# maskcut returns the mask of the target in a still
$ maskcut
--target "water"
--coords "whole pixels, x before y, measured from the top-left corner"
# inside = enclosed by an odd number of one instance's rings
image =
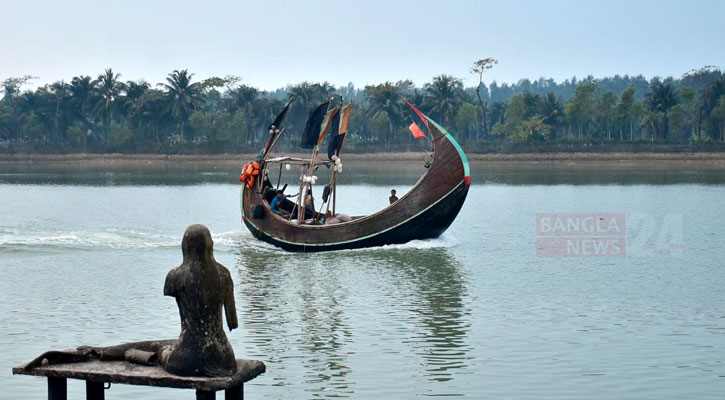
[[[194,168],[180,170],[7,167],[0,168],[0,367],[0,398],[45,398],[45,383],[41,378],[11,375],[11,368],[47,350],[176,337],[179,327],[175,300],[162,294],[166,272],[181,262],[180,240],[186,225],[201,222],[213,231],[216,259],[230,269],[234,280],[240,328],[227,333],[238,357],[264,360],[268,372],[246,385],[246,397],[271,399],[351,397],[357,399],[459,396],[469,398],[570,399],[717,399],[725,392],[725,277],[722,238],[725,231],[725,171],[716,169],[654,167],[633,173],[631,167],[473,166],[473,184],[462,212],[443,238],[380,248],[307,255],[286,253],[253,239],[239,221],[237,171]],[[641,244],[624,257],[536,258],[536,212],[598,212],[627,213],[628,242]],[[347,183],[341,187],[337,206],[356,215],[383,207],[392,186],[402,193],[416,182],[417,169],[350,168]],[[107,395],[114,398],[169,399],[194,394],[177,390],[114,385]],[[69,398],[83,398],[84,384],[69,380]]]

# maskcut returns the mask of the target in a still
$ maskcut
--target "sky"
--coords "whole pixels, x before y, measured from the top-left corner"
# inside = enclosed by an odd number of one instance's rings
[[[97,76],[110,67],[125,81],[143,79],[156,84],[174,70],[188,69],[196,79],[230,75],[240,76],[242,83],[268,91],[304,81],[315,82],[327,81],[337,86],[353,83],[356,87],[410,78],[419,87],[441,73],[461,78],[466,86],[476,86],[478,77],[469,73],[473,61],[493,56],[500,63],[484,75],[484,81],[513,82],[523,79],[553,78],[558,81],[590,75],[599,78],[619,74],[680,77],[684,72],[707,65],[725,67],[725,0],[643,0],[571,1],[461,0],[269,1],[166,1],[0,0],[0,80],[23,75],[36,75],[35,86],[83,75]]]

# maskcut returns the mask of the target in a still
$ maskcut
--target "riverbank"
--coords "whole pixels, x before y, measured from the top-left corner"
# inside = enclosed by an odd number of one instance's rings
[[[90,166],[149,166],[175,164],[189,165],[240,166],[256,157],[256,154],[185,155],[131,154],[74,154],[58,155],[36,154],[18,154],[14,155],[0,155],[0,165],[67,165]],[[647,164],[668,161],[681,162],[706,166],[725,166],[725,153],[719,152],[648,153],[636,153],[623,152],[619,153],[534,153],[512,154],[467,154],[469,161],[474,162],[581,164],[594,163],[643,163]],[[394,153],[345,154],[343,158],[347,162],[403,162],[420,160],[423,154],[416,152],[398,152]],[[292,156],[307,158],[309,154],[298,153]]]

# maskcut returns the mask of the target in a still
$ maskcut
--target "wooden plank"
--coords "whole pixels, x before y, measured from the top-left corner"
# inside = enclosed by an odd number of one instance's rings
[[[171,374],[159,366],[150,366],[130,363],[125,361],[102,361],[96,360],[72,363],[47,365],[25,370],[23,365],[12,369],[14,374],[44,376],[49,377],[49,395],[52,386],[59,391],[64,387],[66,378],[115,383],[178,388],[189,388],[208,391],[215,391],[237,386],[252,379],[265,372],[266,367],[263,362],[254,360],[241,360],[237,359],[237,371],[234,375],[227,377],[184,377]],[[58,400],[66,399],[58,396]],[[55,382],[55,378],[61,379]]]

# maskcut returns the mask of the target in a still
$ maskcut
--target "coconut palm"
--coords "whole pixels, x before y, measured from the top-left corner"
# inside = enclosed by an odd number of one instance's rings
[[[462,102],[463,85],[461,79],[456,78],[448,75],[443,74],[433,78],[432,82],[425,85],[424,88],[426,92],[426,102],[431,114],[438,117],[446,128],[451,125],[454,116]]]
[[[699,113],[704,117],[707,131],[709,136],[713,139],[717,138],[716,131],[717,133],[718,122],[716,118],[707,118],[711,116],[713,111],[718,105],[723,95],[725,95],[725,76],[720,76],[714,79],[703,89]]]
[[[276,99],[271,99],[267,97],[261,97],[249,105],[252,106],[250,114],[245,119],[246,133],[251,137],[240,137],[246,144],[250,139],[255,145],[258,137],[265,138],[270,124],[276,116],[286,105],[283,101]],[[283,145],[285,141],[285,137],[293,137],[294,135],[282,136]],[[286,124],[288,128],[293,126],[290,124]],[[297,125],[301,129],[304,125]]]
[[[658,128],[656,137],[661,138],[666,138],[669,131],[669,110],[678,103],[678,97],[676,91],[671,83],[664,83],[657,79],[653,79],[650,87],[652,91],[646,95],[646,101],[651,112],[658,113],[662,113],[663,117],[663,128],[660,132]]]
[[[328,102],[333,95],[334,91],[334,87],[327,82],[317,83],[312,83],[305,81],[289,88],[288,100],[294,102],[294,106],[290,110],[287,116],[288,126],[292,129],[301,129],[305,126],[305,122],[308,117],[310,112],[324,102]]]
[[[201,84],[198,82],[192,83],[191,80],[194,74],[189,73],[185,68],[184,70],[174,70],[166,79],[166,83],[158,84],[166,90],[167,104],[168,110],[178,126],[180,135],[183,140],[192,139],[187,137],[187,128],[189,116],[196,110],[199,104],[204,98]]]
[[[76,120],[78,120],[86,131],[93,132],[94,126],[89,111],[96,95],[95,92],[94,82],[90,76],[82,76],[73,78],[69,86],[69,90],[71,94],[69,105],[71,112]],[[87,134],[83,134],[83,150],[85,153],[87,146]]]
[[[147,82],[142,80],[137,82],[132,81],[128,81],[125,86],[126,88],[125,94],[123,98],[123,104],[124,112],[127,116],[129,120],[133,120],[140,111],[147,96],[146,95],[149,91],[151,85]]]
[[[70,115],[66,112],[69,99],[70,99],[70,94],[69,85],[62,81],[51,84],[50,88],[55,97],[55,106],[53,111],[52,124],[53,128],[52,130],[55,137],[59,140],[61,144],[64,142],[66,129],[70,121]]]
[[[95,105],[94,110],[96,117],[101,119],[103,136],[103,140],[107,142],[109,137],[111,121],[116,118],[121,110],[121,96],[126,86],[118,80],[121,75],[113,72],[112,68],[108,68],[98,78],[95,82],[95,90],[97,95],[97,99]]]
[[[51,131],[53,126],[53,118],[55,111],[55,97],[49,85],[44,85],[33,91],[26,92],[21,95],[18,109],[19,113],[19,119],[21,123],[21,129],[23,136],[34,141],[40,141],[44,142],[48,139],[47,133]]]
[[[160,134],[162,129],[169,124],[170,120],[166,97],[164,93],[155,89],[149,89],[142,97],[142,105],[136,115],[140,125],[151,132],[151,136],[157,148],[161,146],[161,139]]]
[[[546,95],[542,97],[539,105],[539,109],[538,113],[541,117],[541,121],[551,127],[550,132],[556,137],[556,131],[562,122],[564,114],[564,110],[560,100],[554,93],[550,91]]]
[[[256,110],[259,99],[260,91],[253,87],[242,84],[235,88],[228,91],[229,100],[227,110],[231,116],[232,115],[239,111],[244,121],[245,126],[250,127],[252,126],[252,120],[256,115]],[[253,128],[248,130],[253,133]]]
[[[30,80],[35,79],[33,76],[27,75],[19,78],[9,78],[3,81],[0,91],[3,95],[0,104],[8,111],[2,117],[1,125],[7,137],[15,136],[15,140],[20,143],[22,133],[20,127],[20,106],[22,103],[22,96],[21,87]]]
[[[317,83],[305,82],[292,86],[289,91],[289,99],[294,100],[296,104],[302,105],[304,109],[308,109],[318,105],[322,102],[329,101],[334,91],[334,87],[327,82]]]
[[[368,118],[375,118],[383,113],[388,117],[388,130],[383,138],[386,145],[390,144],[393,134],[397,128],[404,125],[405,119],[402,107],[402,102],[398,94],[412,86],[412,82],[408,81],[401,81],[394,83],[388,81],[383,84],[366,86],[364,90],[369,104],[365,117]],[[375,136],[380,136],[380,132],[374,132]]]

